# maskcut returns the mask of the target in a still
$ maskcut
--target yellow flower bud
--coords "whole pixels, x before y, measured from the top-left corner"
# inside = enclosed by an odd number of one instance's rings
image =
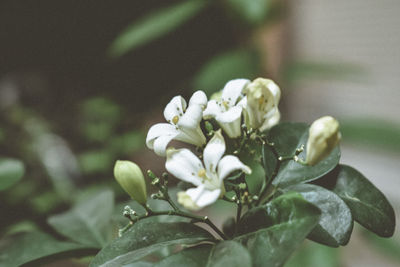
[[[310,165],[315,165],[327,156],[335,147],[339,142],[341,138],[341,135],[339,131],[339,125],[338,121],[334,118],[330,116],[325,116],[320,118],[313,122],[309,130],[309,136],[307,144],[307,152],[306,163]]]
[[[140,203],[140,204],[145,205],[147,200],[146,186],[143,174],[141,170],[138,165],[130,161],[126,161],[118,160],[115,165],[114,170],[114,175],[116,179],[120,185],[131,197],[133,199]]]

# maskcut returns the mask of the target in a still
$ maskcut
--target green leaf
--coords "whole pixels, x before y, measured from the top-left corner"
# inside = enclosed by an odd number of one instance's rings
[[[378,189],[366,178],[359,172],[350,166],[340,165],[338,168],[338,173],[336,177],[331,177],[331,179],[337,179],[336,184],[332,190],[343,199],[351,210],[354,219],[364,227],[382,237],[389,237],[393,235],[395,228],[395,216],[393,208],[382,192]]]
[[[203,90],[208,96],[222,89],[227,81],[237,78],[245,78],[252,79],[256,78],[259,72],[260,63],[257,53],[248,49],[240,49],[238,50],[233,50],[217,55],[207,62],[199,71],[194,78],[193,83],[195,90]]]
[[[24,166],[22,162],[18,160],[9,158],[4,158],[0,159],[0,192],[9,188],[20,180],[24,174],[25,170]]]
[[[271,5],[271,0],[245,0],[247,1],[239,0],[227,0],[228,7],[244,21],[251,25],[257,25],[263,22],[268,16]]]
[[[256,231],[260,229],[283,223],[290,223],[288,224],[296,223],[297,220],[301,220],[305,217],[319,215],[321,214],[320,210],[315,206],[305,200],[301,194],[294,192],[288,192],[274,199],[265,205],[254,208],[245,213],[239,222],[238,231],[239,234],[243,234]]]
[[[112,57],[119,57],[131,50],[143,45],[172,31],[201,11],[206,5],[207,1],[197,0],[186,0],[172,6],[158,10],[144,17],[130,25],[117,37],[111,45],[109,52]]]
[[[238,267],[248,266],[252,266],[250,254],[248,250],[239,243],[234,241],[224,241],[217,244],[213,249],[208,259],[207,267],[227,267],[225,266],[233,267],[237,266]]]
[[[174,245],[185,245],[194,244],[206,241],[210,241],[214,240],[213,236],[208,232],[202,228],[190,223],[177,222],[175,223],[169,223],[149,222],[145,220],[138,222],[119,238],[116,239],[99,252],[90,264],[91,267],[96,266],[119,266],[135,262],[148,255],[165,247],[168,247]]]
[[[338,163],[340,158],[340,150],[338,145],[327,157],[314,166],[306,166],[296,162],[293,160],[287,160],[281,163],[279,171],[273,182],[274,186],[282,188],[299,183],[303,183],[315,180],[330,172]],[[272,128],[268,134],[268,141],[274,143],[274,144],[279,156],[293,156],[296,150],[307,143],[309,126],[303,123],[281,123]],[[263,154],[263,158],[264,166],[275,164],[267,161],[275,160],[268,154]],[[300,159],[305,159],[306,155],[306,151],[304,151],[298,155]],[[268,151],[268,147],[263,151]]]
[[[152,266],[157,267],[168,267],[172,266],[177,267],[184,267],[188,266],[193,267],[201,267],[206,266],[209,255],[213,247],[212,245],[207,244],[201,245],[191,248],[185,249],[177,253],[163,259],[159,262]]]
[[[47,234],[39,232],[32,232],[28,233],[21,233],[8,236],[0,241],[0,267],[8,267],[19,266],[23,264],[35,262],[35,266],[42,266],[39,262],[46,260],[71,257],[91,255],[95,253],[95,250],[87,248],[86,246],[70,242],[65,242],[59,241]]]
[[[53,216],[48,219],[48,223],[59,233],[79,243],[96,248],[100,248],[104,246],[111,237],[110,221],[114,205],[114,197],[112,191],[103,191],[81,201],[73,208],[71,210],[61,214]]]
[[[299,184],[287,188],[284,190],[291,191],[295,191],[301,194],[306,200],[319,208],[322,212],[319,223],[307,238],[320,243],[334,247],[347,244],[350,238],[353,227],[353,220],[350,209],[342,199],[334,193],[317,185],[307,184]]]
[[[268,266],[282,266],[286,260],[291,254],[295,250],[318,223],[320,215],[320,210],[313,205],[303,199],[299,193],[288,193],[279,197],[264,207],[256,208],[257,212],[251,212],[244,221],[249,222],[253,222],[253,226],[261,226],[258,231],[248,233],[240,236],[234,239],[246,246],[252,257],[253,266],[267,266],[264,264],[268,263]],[[263,223],[267,228],[261,228]]]

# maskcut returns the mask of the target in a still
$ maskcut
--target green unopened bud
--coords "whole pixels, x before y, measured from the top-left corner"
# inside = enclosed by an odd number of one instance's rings
[[[121,186],[131,197],[133,199],[140,203],[140,204],[145,205],[147,200],[146,187],[144,177],[142,172],[138,165],[130,161],[126,161],[118,160],[115,165],[114,170],[114,175],[116,179]]]
[[[148,169],[147,174],[152,180],[158,179],[158,177],[150,170],[149,171]]]
[[[339,124],[337,120],[330,116],[326,116],[320,118],[313,122],[309,130],[309,136],[307,144],[307,152],[306,163],[310,165],[315,165],[331,153],[331,152],[339,142],[341,138],[341,135],[339,131]]]
[[[209,121],[205,121],[205,128],[208,133],[212,133],[214,129],[213,130],[213,126]]]

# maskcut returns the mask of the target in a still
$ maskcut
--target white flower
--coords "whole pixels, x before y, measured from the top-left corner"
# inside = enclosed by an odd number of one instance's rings
[[[242,107],[237,103],[242,95],[243,90],[250,81],[246,79],[236,79],[228,82],[224,87],[222,91],[221,99],[217,100],[213,99],[209,101],[206,108],[203,113],[203,117],[206,119],[210,118],[214,118],[219,124],[224,131],[229,137],[234,138],[241,136],[241,130],[240,126],[241,122]]]
[[[248,128],[259,129],[262,131],[270,128],[279,122],[280,117],[280,113],[278,108],[281,92],[279,88],[272,80],[268,79],[261,78],[257,78],[247,86],[244,91],[246,96],[239,104],[245,109],[245,121]]]
[[[213,203],[221,196],[225,193],[223,181],[229,174],[236,170],[241,170],[247,174],[251,174],[251,169],[240,161],[236,156],[228,155],[222,157],[225,151],[225,142],[220,130],[218,130],[206,146],[203,153],[204,165],[201,160],[188,149],[177,149],[169,148],[167,151],[166,169],[177,178],[190,183],[197,187],[189,189],[185,192],[178,192],[178,202],[186,208],[193,210],[197,210]]]
[[[150,149],[154,149],[155,153],[161,156],[165,156],[166,147],[171,140],[177,140],[198,146],[202,146],[206,143],[206,139],[200,127],[200,122],[202,118],[203,110],[207,103],[207,98],[204,92],[200,91],[196,91],[191,97],[188,108],[186,109],[187,105],[185,100],[180,96],[175,96],[167,105],[164,110],[164,116],[168,123],[161,123],[153,125],[149,130],[146,140],[146,144]]]
[[[336,146],[339,142],[341,138],[341,134],[339,131],[339,124],[337,120],[330,116],[325,116],[320,118],[313,122],[309,130],[309,136],[307,144],[307,150],[306,163],[310,165],[315,165],[327,156]]]

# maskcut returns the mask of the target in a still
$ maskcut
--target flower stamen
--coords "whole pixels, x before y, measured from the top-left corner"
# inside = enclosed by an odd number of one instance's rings
[[[177,115],[172,118],[172,122],[176,125],[179,121],[179,116]]]

